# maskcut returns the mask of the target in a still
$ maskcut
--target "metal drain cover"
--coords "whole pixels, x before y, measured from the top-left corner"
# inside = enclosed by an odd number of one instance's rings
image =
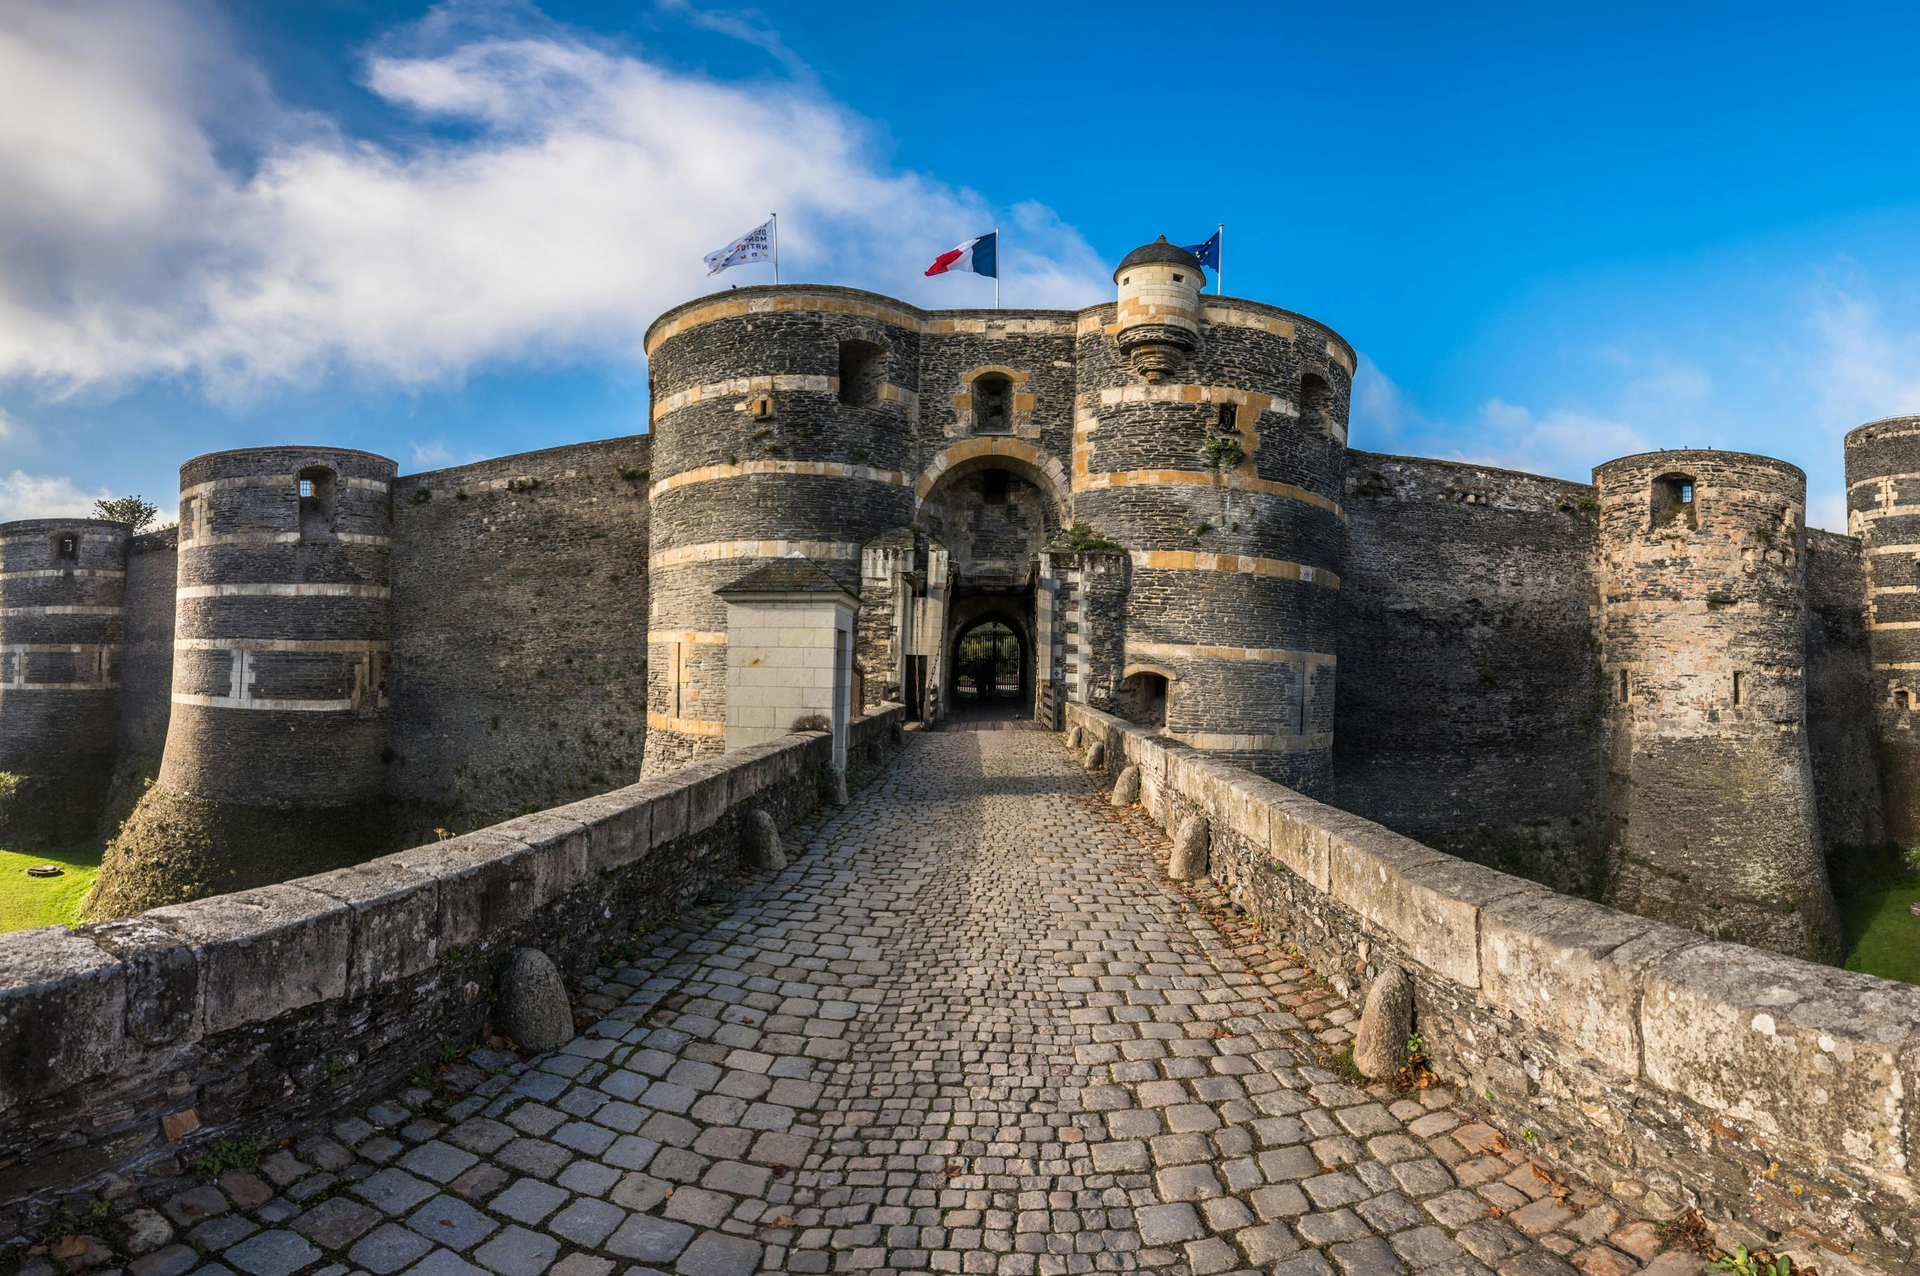
[[[56,877],[64,874],[64,869],[58,866],[50,864],[42,864],[29,867],[25,871],[28,876],[43,878]]]

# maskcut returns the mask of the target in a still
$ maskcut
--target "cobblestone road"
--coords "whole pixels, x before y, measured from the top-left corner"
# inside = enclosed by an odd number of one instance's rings
[[[1434,1273],[1545,1276],[1563,1272],[1697,1272],[1698,1258],[1654,1257],[1654,1230],[1592,1192],[1555,1185],[1438,1087],[1404,1098],[1347,1084],[1320,1062],[1349,1016],[1297,967],[1212,924],[1204,896],[1181,894],[1160,880],[1161,841],[1146,820],[1112,812],[1056,736],[1011,730],[923,735],[850,805],[800,833],[805,851],[787,871],[663,937],[629,969],[604,969],[582,999],[605,1017],[559,1052],[494,1076],[457,1064],[438,1095],[420,1087],[166,1203],[177,1237],[129,1265],[132,1276],[416,1274],[420,1276],[622,1276],[844,1271]]]

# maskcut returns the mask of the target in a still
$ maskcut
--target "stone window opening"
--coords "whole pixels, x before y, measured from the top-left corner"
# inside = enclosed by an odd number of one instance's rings
[[[79,537],[73,533],[60,533],[53,540],[53,558],[56,563],[77,563],[78,557]]]
[[[1749,690],[1746,679],[1746,674],[1741,671],[1734,671],[1732,675],[1732,703],[1736,708],[1745,705]]]
[[[1695,481],[1693,476],[1682,474],[1669,474],[1656,479],[1653,484],[1651,495],[1651,526],[1657,531],[1670,526],[1699,527],[1695,499]]]
[[[303,540],[332,536],[336,483],[334,472],[324,467],[311,467],[300,471],[297,477],[297,488],[299,500],[299,531]]]
[[[1140,670],[1127,675],[1123,681],[1120,698],[1123,716],[1137,725],[1164,728],[1167,720],[1170,686],[1167,676],[1156,671]]]
[[[1618,671],[1619,689],[1619,699],[1622,704],[1629,703],[1631,695],[1631,683],[1629,670],[1622,668]]]
[[[1311,432],[1331,438],[1334,434],[1332,390],[1327,381],[1316,374],[1303,375],[1300,384],[1298,405],[1301,424]]]
[[[1238,433],[1238,405],[1231,402],[1223,402],[1218,405],[1216,417],[1216,428],[1222,432]]]
[[[1005,434],[1011,432],[1013,387],[1011,379],[1002,374],[990,373],[977,377],[972,384],[974,432],[981,434]]]
[[[1903,714],[1911,711],[1911,692],[1905,688],[1896,688],[1893,693],[1895,709]]]
[[[850,406],[870,406],[879,402],[881,386],[885,383],[887,364],[887,350],[876,343],[863,340],[850,340],[839,343],[839,377],[838,402]]]

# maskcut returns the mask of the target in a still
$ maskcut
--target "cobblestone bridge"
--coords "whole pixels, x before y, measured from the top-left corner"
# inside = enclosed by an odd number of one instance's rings
[[[290,1276],[294,1273],[540,1276],[925,1271],[1016,1273],[1095,1271],[1486,1274],[1697,1272],[1699,1258],[1655,1254],[1654,1230],[1598,1195],[1535,1170],[1522,1155],[1524,1131],[1495,1132],[1447,1090],[1360,1090],[1327,1066],[1350,1012],[1208,897],[1163,882],[1164,841],[1145,819],[1115,811],[1054,735],[1021,730],[920,735],[853,803],[800,832],[794,866],[661,936],[626,969],[606,969],[584,1000],[604,1018],[557,1053],[526,1063],[480,1050],[436,1091],[418,1087],[166,1202],[176,1238],[132,1264],[132,1276]]]

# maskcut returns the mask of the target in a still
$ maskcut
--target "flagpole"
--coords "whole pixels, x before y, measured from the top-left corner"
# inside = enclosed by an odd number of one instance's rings
[[[995,253],[995,263],[996,271],[995,275],[996,291],[995,309],[998,310],[1001,306],[1001,276],[1003,272],[999,260],[1002,246],[999,238],[1000,228],[996,226],[994,232],[996,244]]]
[[[772,254],[776,277],[776,285],[780,283],[777,247],[777,213],[770,213],[770,219],[772,226]]]
[[[1217,233],[1219,237],[1218,247],[1219,264],[1216,268],[1216,296],[1223,295],[1224,277],[1224,223],[1219,223],[1217,227]]]

